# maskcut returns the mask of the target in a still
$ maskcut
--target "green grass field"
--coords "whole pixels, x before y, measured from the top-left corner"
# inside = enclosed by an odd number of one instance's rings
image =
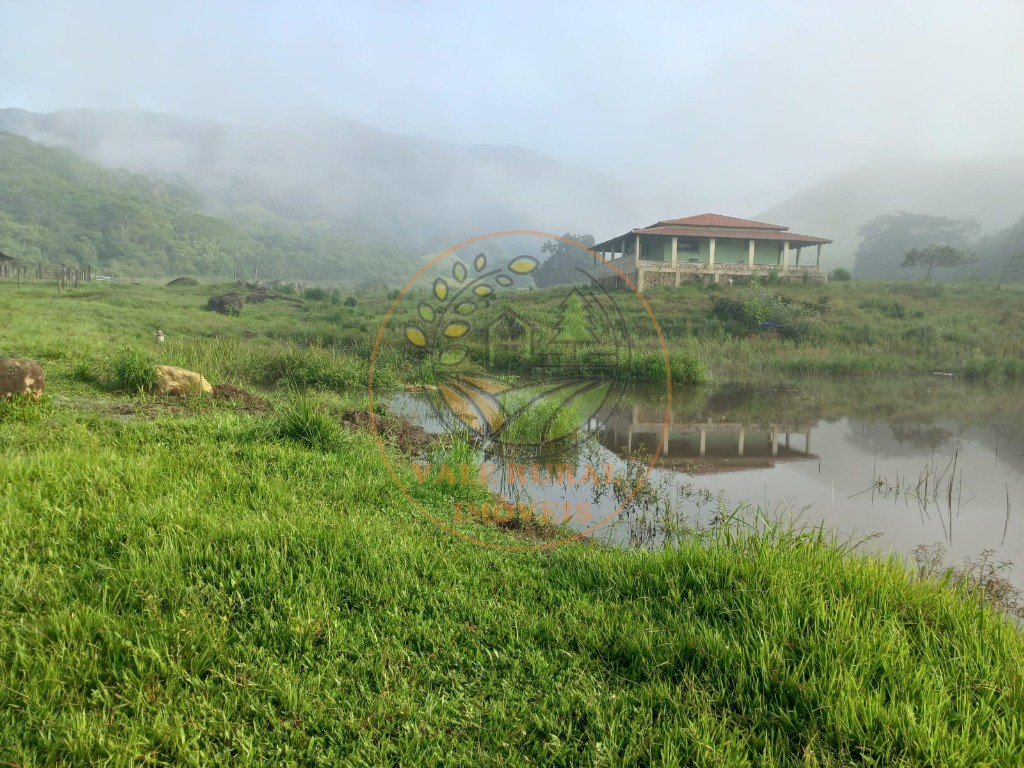
[[[33,357],[46,367],[48,394],[43,403],[0,405],[0,765],[435,765],[680,766],[1015,765],[1024,751],[1024,640],[1016,627],[975,595],[799,532],[748,533],[727,525],[662,552],[623,551],[578,544],[543,550],[507,551],[525,541],[495,527],[466,523],[459,530],[497,546],[474,545],[431,524],[396,486],[371,434],[341,428],[337,418],[347,407],[364,406],[367,351],[388,298],[361,294],[356,304],[278,299],[245,307],[239,318],[202,311],[210,287],[91,286],[58,295],[52,287],[0,283],[0,354]],[[115,373],[127,350],[256,391],[271,404],[263,413],[204,398],[173,401],[131,391]],[[1001,310],[965,296],[943,316],[977,315],[977,348],[993,359],[1013,342],[987,335],[1002,311],[1019,312],[1020,295]],[[416,499],[435,516],[449,520],[455,501],[484,500],[481,487],[414,483]],[[395,344],[381,357],[382,385],[421,381],[429,370]],[[651,297],[673,323],[668,294]],[[158,326],[168,335],[162,349],[151,338]],[[692,353],[680,334],[678,353]]]

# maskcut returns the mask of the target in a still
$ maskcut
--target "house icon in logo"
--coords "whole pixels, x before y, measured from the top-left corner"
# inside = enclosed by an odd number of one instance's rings
[[[509,307],[502,309],[497,318],[485,328],[488,363],[490,367],[504,366],[514,361],[517,366],[529,361],[533,355],[534,341],[534,329],[532,324]]]

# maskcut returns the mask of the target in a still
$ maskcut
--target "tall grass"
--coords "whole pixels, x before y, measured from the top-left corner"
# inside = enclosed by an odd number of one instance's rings
[[[418,480],[399,456],[387,466],[371,434],[335,431],[341,395],[329,390],[356,382],[356,369],[343,351],[319,347],[303,333],[296,307],[264,303],[233,319],[202,312],[199,292],[128,287],[115,293],[91,288],[60,295],[0,283],[5,352],[43,359],[52,404],[0,404],[0,549],[0,760],[15,765],[821,765],[1016,765],[1024,749],[1023,641],[1019,631],[965,586],[918,577],[897,562],[865,558],[814,534],[723,526],[664,551],[623,551],[586,545],[519,553],[474,545],[430,523],[395,482],[396,474],[431,518],[451,521],[456,502],[484,503],[489,495],[480,486]],[[154,408],[139,418],[77,362],[102,361],[104,376],[124,343],[169,364],[188,362],[211,376],[292,386],[270,396],[284,405],[271,419],[208,403],[198,409]],[[828,358],[829,348],[783,341],[679,337],[669,343],[710,363],[778,371],[790,360]],[[499,547],[523,546],[523,540],[492,526],[465,522],[454,530]],[[990,338],[982,324],[979,358],[1012,359],[1014,338]],[[689,288],[650,299],[656,308],[708,296]],[[445,460],[473,465],[480,457],[467,444],[452,442]],[[395,345],[382,358],[397,375],[414,368]],[[880,355],[894,361],[910,342],[898,337]],[[169,333],[166,348],[152,346],[151,325]],[[370,314],[386,303],[370,297],[358,304]],[[881,352],[845,347],[851,359]],[[342,309],[316,301],[312,314]],[[1017,311],[1004,296],[995,312]],[[950,288],[943,301],[968,301]],[[913,356],[913,367],[937,358]]]
[[[126,347],[115,356],[112,362],[112,366],[114,379],[118,386],[127,392],[139,393],[151,390],[156,385],[156,364],[153,355],[138,347]]]

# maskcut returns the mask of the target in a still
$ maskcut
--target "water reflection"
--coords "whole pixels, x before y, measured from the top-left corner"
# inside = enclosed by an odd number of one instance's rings
[[[693,498],[720,499],[724,509],[749,504],[778,514],[799,514],[807,525],[819,525],[855,539],[879,532],[871,547],[908,556],[919,545],[941,542],[956,560],[993,550],[997,558],[1018,564],[1010,578],[1024,587],[1024,392],[1019,387],[995,389],[941,377],[897,380],[804,380],[781,385],[729,384],[706,390],[675,391],[667,424],[663,391],[632,388],[615,408],[596,413],[587,425],[595,438],[580,462],[625,468],[624,457],[636,449],[660,453],[651,477],[697,525],[714,517],[716,504],[694,505]],[[522,494],[577,503],[591,500],[592,490],[569,484],[520,488]],[[430,421],[423,404],[405,401],[407,413],[422,423]],[[606,535],[625,544],[635,540],[634,535],[611,532]],[[614,509],[614,500],[603,499],[604,505],[595,515]]]
[[[639,448],[652,454],[660,448],[658,466],[677,469],[690,475],[698,475],[754,469],[770,469],[780,462],[819,459],[817,455],[811,452],[811,425],[794,423],[748,424],[736,421],[716,421],[713,416],[701,421],[691,421],[685,412],[680,420],[673,411],[668,423],[664,423],[664,410],[649,409],[634,402],[620,407],[601,421],[599,430],[601,445],[622,457]]]

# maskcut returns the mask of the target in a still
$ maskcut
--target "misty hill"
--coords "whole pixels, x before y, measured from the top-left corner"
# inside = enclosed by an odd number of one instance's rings
[[[955,218],[973,218],[981,224],[983,232],[990,233],[1010,227],[1024,215],[1024,158],[1002,161],[920,161],[873,165],[829,179],[806,189],[753,218],[789,225],[794,231],[805,232],[833,239],[835,243],[824,250],[823,262],[829,269],[839,266],[853,268],[853,256],[859,244],[858,228],[878,215],[903,211]]]
[[[201,193],[209,214],[272,223],[317,221],[332,235],[357,236],[429,251],[490,231],[531,228],[547,231],[611,232],[632,227],[649,217],[634,193],[609,177],[557,162],[541,154],[516,147],[466,146],[395,134],[339,119],[319,118],[274,125],[228,124],[149,113],[76,110],[44,114],[11,109],[0,110],[0,129],[40,141],[67,146],[108,167],[124,168],[172,183],[187,182]]]
[[[206,275],[213,276],[250,275],[258,264],[261,276],[380,282],[405,278],[416,262],[413,256],[382,245],[339,238],[313,226],[299,227],[250,221],[243,226],[203,214],[201,194],[183,184],[172,184],[120,170],[111,170],[82,158],[70,150],[36,143],[21,136],[0,133],[0,250],[29,263],[92,264],[101,271],[124,275]]]

